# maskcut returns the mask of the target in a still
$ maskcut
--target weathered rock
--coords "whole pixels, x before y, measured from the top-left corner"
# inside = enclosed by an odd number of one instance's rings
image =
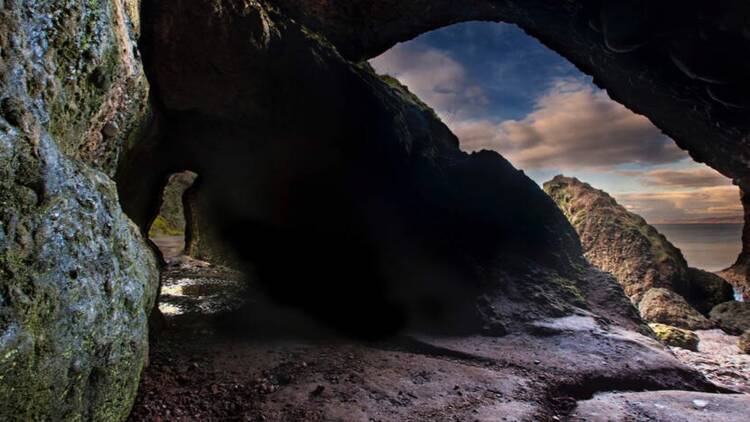
[[[711,310],[710,315],[711,320],[717,324],[721,328],[728,333],[737,335],[741,334],[750,329],[750,303],[732,301],[718,305]]]
[[[122,420],[129,414],[148,349],[146,316],[153,306],[158,278],[156,262],[137,229],[121,211],[114,182],[107,176],[114,172],[119,153],[139,123],[146,106],[146,82],[134,49],[138,4],[134,1],[94,2],[69,0],[65,1],[0,2],[0,100],[1,107],[0,124],[0,419],[9,421],[48,420]],[[116,121],[121,130],[106,141],[101,135],[104,124]]]
[[[648,325],[653,331],[661,342],[667,345],[694,351],[698,350],[699,339],[697,335],[691,331],[682,329],[668,325],[656,323],[652,323]]]
[[[743,248],[735,263],[729,268],[719,273],[719,275],[731,283],[744,300],[750,300],[750,179],[740,179],[735,181],[738,185],[740,189],[740,198],[743,206],[744,224],[742,236]]]
[[[691,330],[705,329],[712,328],[714,324],[694,309],[679,295],[673,291],[661,288],[652,288],[646,292],[638,306],[641,317],[647,321],[670,325]]]
[[[750,330],[748,330],[741,336],[740,337],[737,344],[740,349],[743,353],[750,354]]]

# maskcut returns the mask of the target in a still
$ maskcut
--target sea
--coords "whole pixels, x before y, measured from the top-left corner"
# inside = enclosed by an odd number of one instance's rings
[[[685,258],[690,266],[710,271],[719,271],[730,267],[735,261],[742,248],[741,240],[743,224],[660,224],[654,225],[660,233],[664,235],[672,243],[681,250]]]

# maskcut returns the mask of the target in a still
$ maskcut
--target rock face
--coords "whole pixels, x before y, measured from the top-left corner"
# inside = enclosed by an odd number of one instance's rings
[[[42,420],[119,420],[126,417],[133,402],[140,374],[147,355],[147,314],[153,306],[158,276],[155,260],[136,227],[121,211],[114,182],[108,177],[114,173],[120,151],[137,130],[146,109],[147,84],[134,48],[138,2],[117,0],[109,2],[68,1],[0,2],[0,245],[0,419],[9,421]]]
[[[682,329],[668,325],[656,323],[652,323],[648,325],[653,331],[661,342],[669,346],[678,347],[688,350],[697,351],[698,349],[699,339],[697,335],[691,331]]]
[[[708,313],[713,306],[733,298],[733,291],[728,283],[716,275],[697,269],[689,268],[681,252],[641,217],[628,211],[606,193],[576,179],[558,176],[544,184],[544,189],[555,201],[579,233],[587,259],[599,268],[615,275],[632,301],[639,306],[642,316],[649,315],[648,320],[691,329],[707,328],[710,324],[699,312]]]
[[[744,302],[738,302],[733,301],[719,304],[711,310],[710,315],[711,319],[721,328],[725,331],[731,334],[739,335],[750,329],[750,303]]]
[[[672,291],[662,288],[653,288],[648,290],[639,304],[638,308],[641,315],[645,320],[691,330],[695,330],[712,328],[713,324],[706,318],[690,306],[683,297]]]

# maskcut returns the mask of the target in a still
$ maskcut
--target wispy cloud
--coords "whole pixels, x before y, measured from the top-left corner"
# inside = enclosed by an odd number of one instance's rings
[[[610,99],[605,93],[577,80],[563,79],[554,81],[547,93],[537,99],[534,110],[521,120],[510,120],[496,124],[488,120],[448,119],[448,123],[460,138],[463,148],[470,151],[488,149],[499,151],[521,168],[533,169],[546,168],[573,169],[609,169],[624,164],[640,164],[651,165],[671,162],[685,158],[687,154],[679,149],[644,117],[636,114]]]
[[[742,222],[742,207],[739,201],[739,189],[734,186],[714,186],[684,191],[676,191],[640,193],[631,193],[615,195],[616,199],[629,210],[642,216],[652,223],[737,222]]]
[[[731,180],[711,168],[703,167],[683,170],[661,169],[646,171],[620,171],[619,174],[626,177],[635,177],[641,180],[645,185],[683,189],[705,187],[724,186],[731,185]]]
[[[489,101],[479,85],[471,84],[467,78],[465,67],[454,59],[446,52],[433,48],[406,44],[400,44],[369,62],[379,74],[387,74],[396,78],[424,101],[432,107],[442,116],[467,116],[479,109],[486,107]]]

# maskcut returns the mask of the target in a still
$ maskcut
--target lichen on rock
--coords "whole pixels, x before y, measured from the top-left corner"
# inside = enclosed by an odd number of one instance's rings
[[[656,323],[650,323],[649,326],[653,331],[661,342],[669,346],[678,347],[689,350],[694,351],[698,350],[699,339],[697,335],[691,331],[664,324]]]

